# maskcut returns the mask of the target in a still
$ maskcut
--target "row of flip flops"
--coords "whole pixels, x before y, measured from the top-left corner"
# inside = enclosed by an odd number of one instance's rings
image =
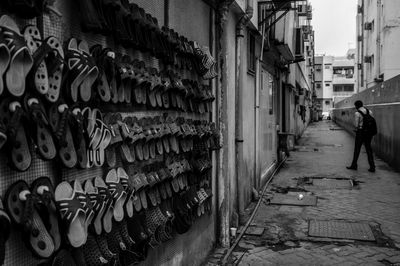
[[[211,111],[211,102],[215,99],[209,86],[203,85],[198,81],[182,78],[175,72],[171,70],[159,70],[153,67],[146,67],[143,61],[134,60],[128,55],[123,55],[118,53],[114,53],[110,48],[104,48],[100,45],[95,45],[90,48],[91,56],[94,58],[99,70],[98,76],[94,86],[97,90],[97,94],[102,102],[125,103],[132,103],[132,97],[136,104],[146,104],[150,107],[155,108],[171,109],[172,108],[186,111],[202,113]],[[70,44],[68,49],[73,49],[76,40],[71,39]],[[79,57],[69,57],[75,62],[79,62]],[[80,97],[85,101],[88,99]]]
[[[215,128],[215,124],[202,121],[195,121],[178,118],[174,120],[170,117],[165,118],[161,117],[138,119],[134,117],[127,117],[123,119],[119,113],[111,113],[104,116],[98,109],[86,107],[82,109],[77,106],[70,108],[67,104],[60,102],[54,104],[46,109],[40,98],[27,93],[21,102],[12,98],[5,98],[0,103],[0,149],[5,143],[10,154],[10,165],[20,171],[25,171],[30,167],[32,160],[30,145],[32,141],[41,159],[52,160],[57,156],[65,167],[70,168],[77,166],[81,168],[90,168],[94,166],[102,166],[106,161],[109,166],[115,166],[117,147],[124,162],[132,163],[136,160],[140,161],[155,158],[157,154],[187,152],[192,150],[195,142],[202,141],[207,143],[205,149],[219,149],[219,136]]]
[[[51,36],[43,40],[37,26],[27,25],[21,33],[14,19],[4,14],[0,19],[0,76],[0,96],[4,90],[2,79],[3,73],[5,77],[5,83],[8,93],[19,98],[28,90],[45,96],[46,100],[53,103],[59,100],[62,93],[62,88],[67,88],[64,92],[65,96],[75,102],[79,100],[86,102],[92,98],[92,87],[96,88],[97,94],[102,101],[117,103],[123,102],[131,103],[132,93],[137,104],[147,104],[153,108],[176,109],[202,113],[211,111],[211,103],[214,99],[210,87],[202,85],[195,81],[181,78],[171,70],[159,72],[156,68],[147,68],[142,61],[132,60],[126,55],[116,54],[109,49],[95,44],[90,50],[86,41],[79,41],[74,38],[69,39],[64,52],[61,44],[57,38]]]
[[[143,190],[133,177],[128,176],[122,167],[109,171],[104,179],[97,177],[92,180],[86,180],[83,185],[77,180],[71,183],[65,182],[60,183],[54,191],[51,181],[46,177],[37,178],[30,187],[25,181],[20,180],[10,186],[5,194],[5,206],[13,222],[22,227],[27,234],[23,234],[24,242],[33,254],[41,258],[49,258],[61,247],[62,234],[66,235],[69,245],[76,248],[81,247],[86,260],[96,261],[95,266],[100,261],[107,262],[115,256],[94,256],[101,253],[101,249],[106,249],[107,243],[100,242],[118,242],[118,238],[122,239],[125,246],[117,245],[124,250],[147,237],[142,235],[149,235],[152,239],[151,246],[167,241],[173,237],[172,222],[177,223],[174,228],[179,234],[187,231],[195,217],[204,214],[205,201],[212,195],[203,188],[198,189],[194,186],[174,196],[180,195],[180,201],[185,194],[185,205],[175,210],[163,200],[164,204],[145,209],[146,217],[144,223],[146,230],[138,228],[137,211],[135,202],[136,193]],[[185,211],[187,216],[183,220],[187,223],[182,223],[174,213]],[[158,230],[159,226],[165,225],[168,220],[170,224],[167,231]],[[61,226],[59,226],[58,213],[61,218]],[[164,215],[160,215],[160,209],[164,209]],[[112,254],[119,250],[110,249]],[[0,222],[3,215],[0,210]],[[159,235],[162,231],[164,235]]]
[[[189,119],[185,119],[180,117],[174,120],[170,117],[147,117],[140,119],[134,117],[128,116],[123,119],[119,112],[105,115],[104,121],[111,130],[111,138],[110,145],[106,148],[105,153],[106,161],[109,166],[115,166],[116,162],[116,155],[119,150],[123,162],[130,163],[137,161],[145,161],[156,158],[159,155],[184,153],[193,150],[194,144],[199,142],[206,143],[205,148],[206,150],[219,148],[218,139],[218,134],[215,128],[215,124],[204,121],[194,121]]]
[[[165,26],[160,29],[157,19],[153,17],[137,5],[126,0],[107,0],[100,1],[88,0],[84,0],[79,2],[82,13],[81,18],[82,26],[84,30],[107,35],[113,34],[116,41],[127,48],[133,48],[150,53],[157,58],[162,59],[164,63],[183,69],[194,70],[207,79],[212,78],[216,76],[215,66],[214,59],[206,47],[200,47],[196,42],[192,41]]]

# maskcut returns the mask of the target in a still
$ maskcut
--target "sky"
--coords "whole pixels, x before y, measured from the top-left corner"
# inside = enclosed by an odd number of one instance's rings
[[[337,56],[345,56],[348,49],[351,48],[355,48],[356,42],[356,24],[357,4],[357,0],[309,0],[313,9],[313,18],[311,22],[315,31],[315,54],[323,54]]]

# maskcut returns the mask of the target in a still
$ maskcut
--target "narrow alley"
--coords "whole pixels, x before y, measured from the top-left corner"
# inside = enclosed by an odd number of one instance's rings
[[[234,265],[396,265],[400,262],[400,187],[399,174],[378,158],[376,159],[377,169],[376,173],[369,173],[366,154],[363,150],[359,160],[359,171],[352,171],[345,168],[352,158],[354,140],[352,136],[329,120],[310,124],[303,137],[266,190],[259,208],[250,226],[229,258],[228,262]],[[218,250],[209,261],[210,265],[218,263],[225,254]],[[315,237],[319,233],[324,237]],[[302,204],[315,206],[298,206]],[[372,235],[367,231],[371,229]]]

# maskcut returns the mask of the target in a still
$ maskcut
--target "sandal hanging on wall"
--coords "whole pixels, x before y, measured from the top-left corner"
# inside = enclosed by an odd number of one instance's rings
[[[33,60],[29,49],[26,45],[24,37],[20,34],[20,30],[14,20],[10,17],[4,14],[0,19],[0,27],[9,49],[11,58],[9,66],[6,72],[6,85],[9,92],[14,96],[21,96],[25,91],[25,81],[28,74],[33,65]]]
[[[13,101],[8,97],[1,102],[0,107],[0,117],[6,129],[7,135],[7,140],[12,166],[19,171],[26,171],[30,166],[32,161],[32,157],[30,151],[29,145],[25,130],[23,121],[25,114],[21,105],[18,101]]]
[[[31,192],[38,200],[36,207],[43,221],[47,221],[45,224],[46,228],[52,237],[55,246],[54,250],[56,251],[60,248],[61,242],[61,237],[59,227],[58,216],[54,196],[54,188],[49,178],[47,177],[40,177],[35,180],[31,185]]]
[[[86,242],[87,236],[85,232],[85,225],[86,213],[82,206],[80,201],[78,198],[78,193],[73,189],[69,183],[64,181],[57,186],[55,192],[55,197],[57,208],[59,212],[65,228],[67,237],[71,246],[76,247],[80,247]]]
[[[47,94],[49,87],[47,66],[46,65],[45,59],[48,53],[49,53],[53,50],[44,42],[43,43],[42,37],[37,27],[33,25],[29,25],[24,28],[23,33],[28,48],[29,48],[33,58],[33,65],[30,71],[28,76],[37,92],[43,95]]]
[[[60,159],[64,166],[68,168],[72,168],[76,166],[77,160],[77,156],[74,144],[74,142],[70,126],[68,122],[69,121],[70,111],[68,105],[64,104],[60,102],[54,104],[49,108],[48,113],[49,120],[56,140],[58,150],[58,154]]]
[[[0,232],[1,230],[0,237],[0,265],[3,265],[5,259],[6,243],[10,235],[11,225],[11,221],[7,213],[4,211],[3,204],[1,197],[0,198]]]
[[[21,235],[27,240],[24,242],[33,253],[35,255],[42,258],[49,258],[54,253],[55,249],[54,243],[52,237],[46,228],[43,221],[35,207],[38,200],[31,192],[28,185],[25,181],[21,180],[12,184],[7,190],[5,198],[5,205],[13,222],[22,227],[25,233]]]
[[[44,107],[42,103],[38,97],[33,97],[32,95],[26,94],[24,98],[24,106],[27,114],[29,118],[28,122],[31,128],[35,129],[30,132],[39,152],[43,159],[48,160],[55,158],[57,152],[51,132],[50,125]]]
[[[113,58],[115,55],[111,50],[107,52],[103,49],[101,45],[98,44],[91,47],[90,50],[91,54],[96,61],[96,63],[99,69],[99,74],[96,81],[95,86],[97,89],[97,93],[103,102],[109,102],[111,99],[111,91],[110,93],[112,79],[113,78],[115,79],[115,67],[110,67],[105,64],[113,64]],[[109,77],[112,77],[110,80]]]

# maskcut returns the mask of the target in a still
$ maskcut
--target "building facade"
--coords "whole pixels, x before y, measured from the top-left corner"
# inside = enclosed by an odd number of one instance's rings
[[[346,56],[340,57],[320,55],[315,57],[315,76],[316,98],[316,106],[319,112],[319,113],[326,112],[330,112],[337,102],[349,97],[355,93],[355,69],[354,50],[349,50]]]
[[[392,60],[400,57],[400,53],[398,46],[400,39],[400,19],[398,15],[400,7],[400,2],[396,0],[359,0],[357,12],[357,47],[356,60],[358,65],[357,72],[357,91],[361,91],[365,90],[392,78],[399,74],[400,70],[400,60]]]

